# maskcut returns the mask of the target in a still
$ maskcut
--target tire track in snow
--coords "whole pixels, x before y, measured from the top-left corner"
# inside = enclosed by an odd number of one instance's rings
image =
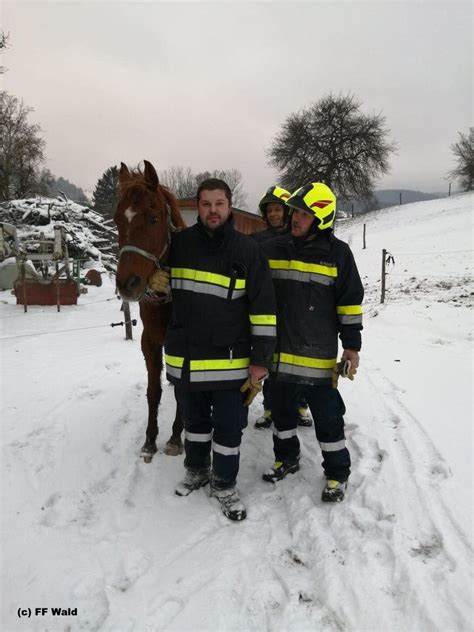
[[[319,463],[321,458],[314,435],[306,438],[302,432],[302,471],[277,485],[275,492],[281,496],[288,524],[280,516],[279,527],[291,541],[291,549],[301,562],[298,585],[302,585],[302,575],[306,574],[311,590],[307,595],[317,607],[318,600],[333,613],[330,623],[338,629],[413,629],[420,630],[465,629],[470,605],[468,560],[472,558],[472,548],[453,520],[439,493],[439,484],[449,470],[430,439],[401,401],[391,385],[381,384],[380,378],[362,377],[358,393],[364,408],[349,406],[347,432],[353,458],[353,471],[346,502],[336,506],[325,506],[319,499],[322,477]],[[413,457],[409,448],[413,443],[428,456],[423,463]],[[277,554],[272,562],[274,571],[278,576],[282,566]],[[365,421],[362,416],[370,402],[370,417]],[[371,609],[363,608],[370,594]],[[433,594],[437,594],[437,607],[433,608]],[[351,420],[357,417],[358,408],[360,418],[357,425]],[[281,537],[280,548],[287,546]],[[380,397],[386,390],[390,396]]]
[[[372,437],[355,433],[351,440],[365,460],[368,446],[373,458],[383,454],[374,485],[371,477],[361,481],[353,502],[371,510],[376,520],[384,515],[391,518],[385,530],[393,561],[392,568],[395,589],[391,593],[399,603],[398,611],[406,617],[405,624],[418,625],[418,629],[428,630],[449,629],[464,629],[470,600],[467,586],[472,585],[466,560],[472,559],[472,548],[454,521],[440,494],[439,485],[439,473],[445,474],[449,471],[439,453],[417,419],[410,412],[401,400],[402,394],[368,362],[363,384],[364,391],[375,403],[375,414],[371,426]],[[408,617],[408,604],[412,605],[420,620]],[[355,525],[364,528],[359,516],[355,516]],[[356,474],[360,474],[360,455],[356,464]],[[379,452],[379,444],[383,445],[383,453]],[[384,523],[379,520],[374,523],[379,526]],[[433,601],[434,594],[439,597]]]

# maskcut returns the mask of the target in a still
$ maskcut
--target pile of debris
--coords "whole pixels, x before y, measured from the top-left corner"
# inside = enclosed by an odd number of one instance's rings
[[[113,225],[113,221],[104,217],[90,208],[71,201],[65,197],[55,199],[40,197],[7,201],[0,204],[0,223],[8,223],[16,228],[20,249],[22,242],[41,239],[41,237],[54,239],[54,226],[60,226],[64,229],[70,259],[95,260],[97,266],[112,271],[116,270],[118,247],[117,231]]]

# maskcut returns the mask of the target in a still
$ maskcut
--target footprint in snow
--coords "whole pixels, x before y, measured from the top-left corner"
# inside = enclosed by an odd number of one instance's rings
[[[94,576],[94,569],[89,567],[87,575],[75,584],[72,588],[72,601],[78,604],[82,614],[79,629],[86,630],[99,630],[106,619],[110,612],[109,603],[105,590],[103,577],[98,575]],[[101,572],[99,568],[97,572]]]
[[[395,428],[399,426],[400,422],[401,421],[399,416],[397,415],[392,415],[391,417],[391,421],[394,425],[393,427]]]
[[[420,542],[417,547],[412,548],[409,553],[413,557],[420,557],[425,564],[428,560],[436,557],[443,551],[443,546],[441,538],[437,535],[433,535],[429,541]]]
[[[105,392],[99,389],[94,389],[92,388],[88,385],[82,385],[84,386],[80,386],[78,390],[78,394],[79,398],[83,399],[87,398],[90,399],[94,399],[100,395],[104,393],[102,392]]]
[[[105,365],[104,365],[107,370],[110,370],[120,366],[120,363],[118,362],[112,362]]]
[[[452,471],[448,466],[443,463],[439,462],[431,466],[430,473],[435,479],[440,480],[444,480],[452,475]]]
[[[50,527],[54,526],[57,520],[57,514],[55,510],[55,505],[60,501],[61,497],[61,493],[55,493],[50,495],[41,507],[41,518],[39,521],[40,524],[44,526]]]
[[[152,563],[152,558],[145,551],[137,549],[130,552],[127,555],[120,563],[116,573],[116,578],[113,582],[113,586],[118,590],[125,593],[129,588],[135,584],[137,580],[147,572]]]
[[[303,556],[301,556],[292,550],[291,549],[287,549],[283,554],[283,558],[284,562],[288,562],[292,565],[302,566],[306,566],[306,563],[300,558]]]

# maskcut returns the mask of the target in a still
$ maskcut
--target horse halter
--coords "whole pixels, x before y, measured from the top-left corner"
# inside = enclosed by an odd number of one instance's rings
[[[169,204],[167,204],[167,240],[160,254],[157,256],[139,247],[131,245],[125,245],[120,249],[118,257],[119,259],[124,252],[132,252],[140,255],[154,262],[158,270],[162,270],[162,259],[171,242],[171,233],[179,232],[180,228],[174,225],[171,218],[171,208]]]

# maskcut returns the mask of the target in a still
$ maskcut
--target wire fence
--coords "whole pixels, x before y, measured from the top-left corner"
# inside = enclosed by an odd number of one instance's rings
[[[35,336],[54,335],[64,333],[74,332],[95,329],[101,328],[131,325],[135,326],[137,323],[137,319],[132,319],[130,320],[123,321],[116,323],[112,323],[100,325],[96,325],[84,327],[65,329],[46,332],[32,332],[23,334],[19,334],[11,336],[0,336],[0,341]]]
[[[473,270],[472,265],[468,267],[463,271],[458,270],[460,265],[465,265],[466,262],[456,261],[454,269],[448,270],[442,273],[422,270],[421,275],[419,269],[411,273],[405,268],[403,272],[394,271],[398,261],[401,256],[403,265],[409,267],[409,263],[404,262],[403,257],[416,257],[420,256],[429,257],[442,257],[470,253],[474,253],[474,249],[470,249],[430,252],[393,252],[383,249],[382,252],[382,263],[381,292],[380,303],[384,303],[388,289],[388,280],[392,277],[411,280],[418,283],[415,289],[420,290],[419,284],[430,280],[431,279],[444,279],[446,283],[427,284],[426,291],[432,291],[433,285],[439,289],[452,289],[453,285],[457,284],[457,288],[463,282],[467,284],[473,280]],[[409,293],[409,288],[405,288],[402,292]]]
[[[118,296],[114,296],[114,297],[97,301],[83,302],[76,304],[78,305],[70,306],[73,307],[80,308],[88,305],[92,305],[99,304],[107,302],[121,300]],[[19,314],[13,314],[8,316],[0,317],[0,321],[5,320],[11,318],[17,318]],[[50,312],[49,311],[47,312],[43,312],[44,314],[48,314],[48,316]]]

